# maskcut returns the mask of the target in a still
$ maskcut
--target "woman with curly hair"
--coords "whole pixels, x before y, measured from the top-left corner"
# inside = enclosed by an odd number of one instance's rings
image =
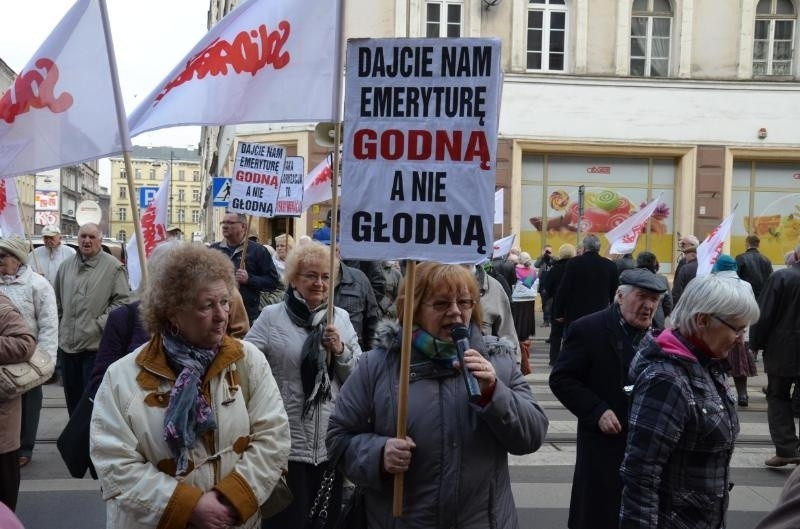
[[[226,335],[232,291],[236,288],[230,260],[223,254],[196,243],[181,243],[151,259],[149,277],[139,306],[144,324],[152,337],[147,343],[110,366],[97,393],[92,417],[90,450],[107,506],[107,528],[192,527],[214,529],[231,526],[254,528],[260,525],[259,506],[267,500],[286,466],[289,448],[289,426],[278,389],[266,359],[254,346]]]

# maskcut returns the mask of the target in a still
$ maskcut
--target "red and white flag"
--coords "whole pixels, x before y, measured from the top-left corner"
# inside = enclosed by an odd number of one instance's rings
[[[143,235],[145,256],[149,257],[157,245],[167,240],[168,206],[171,175],[169,169],[165,178],[152,201],[140,216],[140,222]],[[126,248],[128,257],[127,262],[130,287],[134,290],[139,287],[142,275],[140,265],[138,248],[135,234],[129,241]]]
[[[4,238],[13,235],[17,235],[25,239],[25,230],[23,225],[19,208],[19,198],[15,179],[0,179],[0,232]]]
[[[117,82],[111,70],[100,5],[101,0],[78,0],[68,12],[15,80],[13,85],[0,97],[0,176],[14,176],[69,165],[118,153],[131,148],[129,138],[122,141],[117,117],[114,89]]]
[[[498,240],[493,243],[493,247],[492,258],[501,257],[510,253],[515,239],[516,234],[512,234]]]
[[[623,221],[611,230],[604,234],[611,245],[609,252],[610,254],[623,255],[633,252],[639,237],[648,220],[656,210],[661,198],[661,193],[646,206]]]
[[[306,175],[304,182],[304,188],[302,210],[305,211],[312,205],[332,199],[332,176],[333,178],[332,163],[333,153],[329,153],[325,158]],[[340,186],[337,194],[341,194]]]
[[[737,203],[732,211],[704,240],[697,248],[697,258],[698,264],[696,277],[704,276],[710,273],[717,259],[722,252],[723,246],[729,235],[732,227],[733,221],[738,204]]]
[[[303,121],[333,121],[335,102],[334,94],[340,72],[336,71],[339,33],[338,23],[341,0],[247,0],[224,17],[209,32],[130,115],[128,119],[131,137],[148,131],[171,126]]]

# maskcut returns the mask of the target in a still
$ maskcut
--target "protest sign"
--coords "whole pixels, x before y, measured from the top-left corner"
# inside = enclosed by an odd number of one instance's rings
[[[302,214],[303,208],[304,166],[304,157],[294,156],[292,157],[287,157],[285,162],[278,195],[275,214],[282,216],[291,216],[298,217]]]
[[[264,217],[273,217],[281,178],[285,161],[285,147],[256,143],[240,142],[237,146],[233,178],[230,195],[229,211]]]
[[[355,39],[348,41],[347,53],[345,114],[340,241],[342,257],[377,260],[400,259],[434,260],[453,263],[477,263],[491,256],[495,188],[496,150],[500,88],[502,80],[499,39]]]

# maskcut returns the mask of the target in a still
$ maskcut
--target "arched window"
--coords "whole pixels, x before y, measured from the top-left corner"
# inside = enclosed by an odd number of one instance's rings
[[[566,64],[566,39],[568,15],[566,0],[529,0],[527,17],[526,69],[533,71],[564,71]]]
[[[463,11],[462,0],[427,0],[426,5],[425,31],[428,38],[445,37],[461,37],[461,30],[463,23]]]
[[[791,0],[761,0],[757,3],[754,36],[753,63],[753,72],[754,76],[785,75],[791,75],[796,12]]]
[[[672,21],[673,13],[671,3],[667,0],[635,0],[632,7],[631,34],[630,74],[634,76],[646,76],[661,77],[669,75],[670,59],[670,44],[672,33]]]

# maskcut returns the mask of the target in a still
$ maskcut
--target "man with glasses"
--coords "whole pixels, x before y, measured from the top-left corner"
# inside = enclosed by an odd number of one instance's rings
[[[280,286],[280,280],[274,263],[268,251],[259,243],[248,243],[245,249],[245,244],[247,233],[247,220],[244,214],[229,212],[224,215],[221,223],[223,240],[212,244],[211,247],[225,253],[232,261],[235,271],[235,276],[248,316],[250,326],[260,313],[259,303],[262,291],[272,291]],[[244,254],[244,266],[241,267]]]
[[[613,305],[576,320],[567,328],[564,345],[551,372],[549,382],[553,395],[578,418],[577,451],[568,524],[569,529],[617,527],[622,490],[619,468],[624,456],[626,444],[629,401],[623,388],[627,385],[627,373],[639,344],[650,328],[662,295],[666,290],[664,284],[650,271],[639,268],[621,272]]]
[[[797,334],[800,320],[800,261],[774,273],[768,277],[759,298],[760,319],[750,332],[750,346],[753,351],[763,350],[764,369],[767,374],[767,415],[771,439],[776,449],[776,455],[764,461],[767,466],[778,467],[790,464],[800,464],[800,443],[792,408],[792,384],[797,385],[800,378],[800,339]],[[796,258],[800,256],[800,246],[796,246],[794,253]]]

